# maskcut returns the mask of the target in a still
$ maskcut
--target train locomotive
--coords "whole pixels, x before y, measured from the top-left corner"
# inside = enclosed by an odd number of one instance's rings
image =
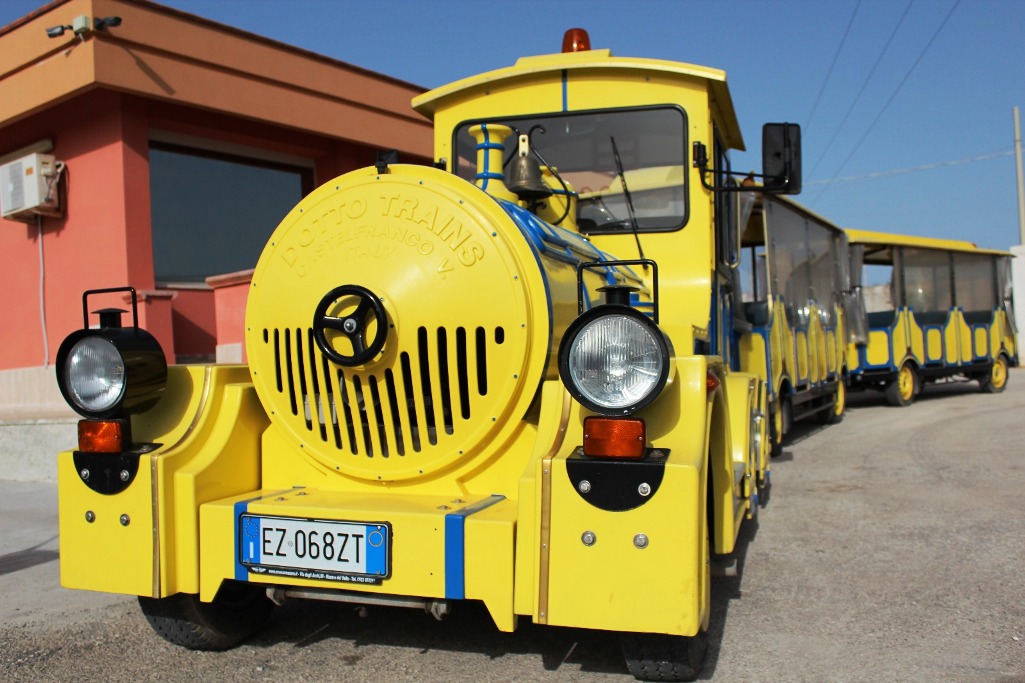
[[[71,335],[61,348],[57,379],[70,404],[83,415],[78,448],[59,454],[61,581],[65,587],[138,595],[142,611],[160,636],[190,649],[225,649],[252,635],[280,603],[301,598],[418,607],[440,618],[465,600],[483,602],[499,630],[512,631],[519,621],[619,632],[628,669],[641,680],[690,680],[699,675],[705,657],[713,570],[729,571],[741,524],[755,515],[769,480],[766,377],[742,371],[733,276],[741,260],[741,191],[774,194],[800,190],[800,137],[794,124],[767,124],[763,131],[763,172],[754,190],[733,182],[728,150],[744,148],[723,71],[659,60],[614,57],[574,30],[559,53],[534,57],[427,92],[412,104],[435,124],[435,167],[407,165],[382,152],[375,164],[321,184],[287,215],[269,239],[252,277],[245,320],[248,365],[162,365],[158,344],[135,324],[126,328],[111,314]]]

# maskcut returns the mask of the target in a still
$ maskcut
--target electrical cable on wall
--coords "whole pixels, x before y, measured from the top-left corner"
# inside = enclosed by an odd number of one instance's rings
[[[42,223],[43,217],[37,214],[36,221],[38,236],[39,272],[39,299],[41,326],[44,352],[44,367],[49,367],[49,355],[48,334],[46,319],[45,296],[45,274],[43,244],[43,228]]]

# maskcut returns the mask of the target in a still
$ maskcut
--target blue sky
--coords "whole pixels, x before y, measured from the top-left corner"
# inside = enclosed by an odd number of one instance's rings
[[[586,0],[495,2],[488,0],[165,0],[162,4],[430,88],[480,72],[511,65],[519,56],[559,51],[563,30],[576,25],[588,29],[594,47],[610,48],[614,55],[661,58],[725,69],[748,152],[734,153],[733,168],[743,171],[760,167],[759,130],[765,121],[794,121],[803,126],[804,192],[797,200],[841,226],[970,240],[984,247],[1004,249],[1019,242],[1012,107],[1025,107],[1025,0],[730,0]],[[44,4],[42,0],[0,0],[0,26]]]

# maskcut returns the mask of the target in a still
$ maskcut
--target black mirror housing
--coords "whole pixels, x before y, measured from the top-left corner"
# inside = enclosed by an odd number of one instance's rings
[[[786,194],[800,194],[802,186],[800,125],[791,123],[767,123],[763,126],[762,143],[762,154],[764,185],[764,191],[771,193]]]

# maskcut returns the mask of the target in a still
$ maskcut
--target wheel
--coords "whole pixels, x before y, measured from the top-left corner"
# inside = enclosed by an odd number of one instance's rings
[[[646,681],[691,681],[697,678],[702,669],[707,651],[707,634],[702,632],[694,636],[675,636],[663,634],[621,633],[621,642],[628,669],[636,679]]]
[[[898,407],[903,407],[911,404],[917,392],[918,379],[913,366],[909,363],[904,363],[898,371],[897,378],[886,387],[886,397],[890,405]]]
[[[980,389],[985,392],[990,393],[1002,393],[1006,387],[1008,376],[1008,365],[1005,356],[999,356],[993,362],[990,373],[979,378]]]
[[[792,424],[792,407],[788,398],[780,398],[773,413],[770,423],[770,457],[777,457],[781,455],[783,451],[783,437],[790,431]]]
[[[237,645],[260,629],[269,617],[273,604],[267,597],[263,588],[232,581],[225,581],[212,603],[202,603],[197,595],[180,593],[166,598],[157,599],[139,596],[139,603],[142,611],[150,625],[156,633],[169,642],[193,650],[225,650]]]
[[[842,421],[845,409],[846,397],[846,389],[844,381],[841,377],[837,382],[837,386],[833,398],[833,405],[829,409],[818,412],[818,420],[823,424],[835,424]]]

